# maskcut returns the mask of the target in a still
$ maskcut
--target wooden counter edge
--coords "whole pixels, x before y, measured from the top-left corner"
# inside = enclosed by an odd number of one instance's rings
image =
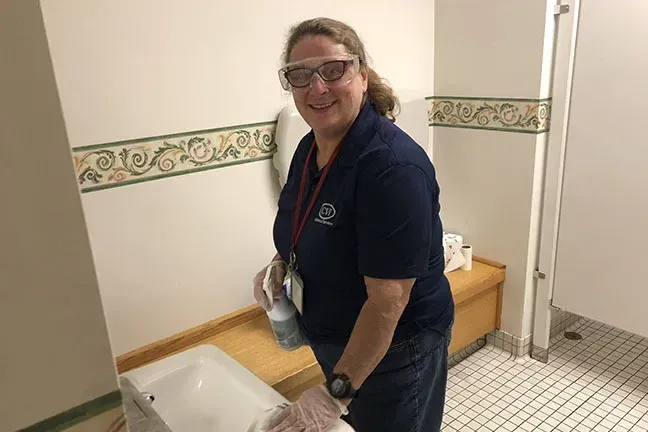
[[[499,269],[506,269],[506,265],[502,264],[498,262],[487,259],[482,257],[477,256],[473,256],[473,261],[479,262],[496,268]]]
[[[466,302],[480,295],[491,288],[502,284],[505,279],[505,271],[502,269],[498,269],[495,273],[475,283],[467,293],[465,289],[457,294],[453,293],[453,297],[455,302],[455,308]]]

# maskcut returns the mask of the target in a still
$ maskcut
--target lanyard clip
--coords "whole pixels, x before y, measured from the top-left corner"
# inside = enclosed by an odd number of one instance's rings
[[[293,249],[290,254],[289,263],[289,271],[291,272],[295,272],[297,269],[296,255],[294,249]]]

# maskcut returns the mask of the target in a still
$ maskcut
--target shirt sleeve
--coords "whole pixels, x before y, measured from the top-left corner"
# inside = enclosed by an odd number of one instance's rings
[[[367,182],[359,182],[356,198],[357,217],[358,271],[365,276],[382,279],[403,279],[420,277],[427,272],[429,265],[431,241],[433,196],[428,178],[420,168],[412,165],[393,165],[383,170]]]

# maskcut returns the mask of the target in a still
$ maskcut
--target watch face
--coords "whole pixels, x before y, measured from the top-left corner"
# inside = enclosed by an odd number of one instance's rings
[[[331,384],[331,390],[334,395],[338,395],[343,394],[346,388],[345,382],[341,379],[337,378],[336,377]]]

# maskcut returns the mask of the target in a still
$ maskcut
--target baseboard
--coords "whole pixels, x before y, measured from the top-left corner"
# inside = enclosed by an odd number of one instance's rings
[[[458,351],[449,355],[448,360],[448,368],[452,368],[481,349],[487,345],[486,335],[485,337],[480,338],[466,347],[461,349]]]
[[[532,335],[522,338],[516,336],[498,329],[492,332],[487,335],[487,342],[492,345],[505,351],[510,353],[515,356],[524,356],[529,354],[531,349]]]
[[[541,360],[548,358],[548,351],[533,345],[533,335],[522,338],[516,336],[500,330],[495,330],[487,336],[487,342],[516,356],[524,356],[532,354],[532,357]],[[575,324],[580,320],[580,316],[567,312],[559,311],[553,313],[552,318],[550,334],[551,339],[561,336],[563,332]]]

